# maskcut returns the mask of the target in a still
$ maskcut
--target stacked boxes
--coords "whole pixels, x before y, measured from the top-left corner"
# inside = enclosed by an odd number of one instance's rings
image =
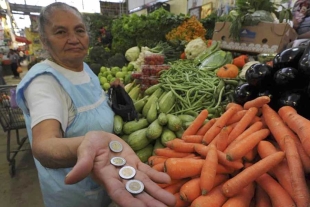
[[[152,85],[154,85],[158,83],[158,79],[160,76],[160,71],[169,69],[169,65],[165,65],[164,62],[164,56],[160,54],[152,54],[147,56],[144,59],[144,65],[142,65],[142,69],[141,72],[136,72],[132,74],[132,77],[139,80],[141,85],[141,89],[144,91],[145,90]]]

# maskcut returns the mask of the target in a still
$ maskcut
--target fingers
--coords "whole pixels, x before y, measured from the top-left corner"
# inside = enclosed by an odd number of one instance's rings
[[[78,182],[88,176],[92,169],[93,165],[93,158],[89,157],[91,156],[86,156],[84,157],[78,158],[78,160],[76,164],[73,168],[67,175],[65,179],[65,183],[68,184],[73,184]]]

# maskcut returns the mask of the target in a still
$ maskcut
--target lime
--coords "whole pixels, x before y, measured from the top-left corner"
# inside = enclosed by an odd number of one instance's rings
[[[125,66],[123,66],[121,70],[123,72],[127,72],[128,70],[129,69]]]
[[[115,75],[116,78],[124,78],[126,73],[124,72],[119,71],[119,73],[118,71]]]
[[[103,89],[106,90],[108,90],[110,88],[110,84],[108,83],[104,83],[103,85]]]
[[[102,72],[102,73],[108,70],[107,69],[107,68],[103,66],[100,68],[100,72]]]
[[[114,75],[121,70],[119,67],[112,67],[111,69],[111,73]]]
[[[106,77],[109,82],[113,77],[114,76],[110,74]]]
[[[105,77],[100,77],[100,79],[99,79],[101,84],[103,85],[103,84],[108,82],[107,78]]]
[[[133,71],[134,69],[134,65],[132,64],[128,64],[127,69],[129,71]]]
[[[116,79],[117,78],[113,77],[110,79],[110,84],[114,82]]]

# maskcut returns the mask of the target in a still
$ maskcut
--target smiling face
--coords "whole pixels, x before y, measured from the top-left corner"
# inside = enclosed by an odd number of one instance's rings
[[[89,42],[89,37],[87,33],[85,25],[80,15],[77,14],[74,10],[70,9],[65,10],[63,9],[53,10],[52,16],[51,14],[49,20],[44,26],[45,36],[41,40],[45,48],[49,53],[51,57],[55,62],[64,67],[71,70],[77,71],[81,71],[83,68],[83,60],[87,54],[88,50]]]

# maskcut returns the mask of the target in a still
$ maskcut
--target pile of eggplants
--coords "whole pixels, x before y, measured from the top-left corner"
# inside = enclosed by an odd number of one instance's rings
[[[246,82],[235,88],[234,97],[235,102],[243,105],[246,101],[251,100],[259,96],[268,95],[271,99],[270,105],[274,110],[278,110],[281,107],[286,105],[294,107],[298,112],[305,117],[310,118],[310,110],[309,106],[310,102],[310,40],[308,44],[296,47],[288,48],[277,54],[273,60],[273,66],[262,63],[253,64],[245,73]]]

